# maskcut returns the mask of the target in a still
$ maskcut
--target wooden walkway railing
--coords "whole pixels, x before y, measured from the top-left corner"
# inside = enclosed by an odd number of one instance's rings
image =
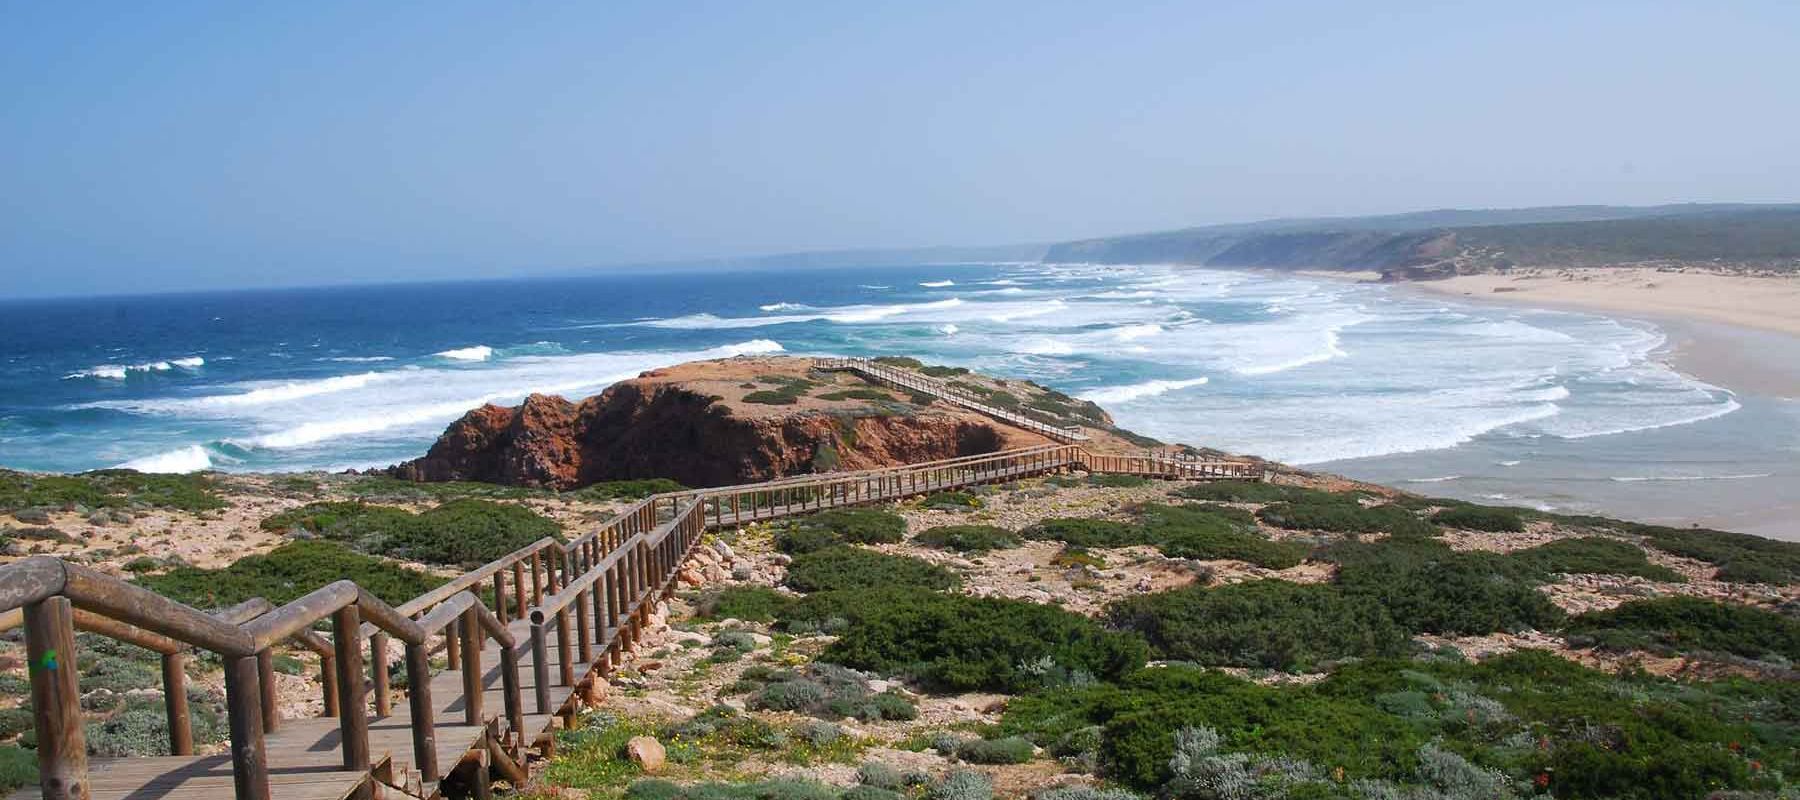
[[[904,369],[888,366],[868,358],[853,357],[849,358],[815,358],[814,368],[826,371],[850,371],[874,381],[929,395],[1046,436],[1058,442],[1069,443],[1086,441],[1090,438],[1078,427],[1062,427],[1049,424],[1024,414],[995,406],[986,400],[955,388],[945,382]]]
[[[328,800],[393,795],[437,797],[444,774],[459,769],[474,796],[485,797],[493,774],[522,783],[525,750],[539,745],[558,719],[570,724],[587,683],[613,669],[643,634],[651,611],[672,586],[680,565],[709,529],[1075,469],[1179,479],[1263,478],[1261,466],[1247,462],[1194,460],[1166,453],[1094,454],[1074,444],[1058,444],[881,469],[808,476],[651,496],[591,532],[564,543],[543,539],[394,608],[350,581],[338,581],[278,608],[257,599],[212,615],[77,564],[39,555],[0,567],[0,629],[24,625],[43,798],[143,800],[210,798]],[[171,743],[168,757],[89,760],[83,733],[75,637],[77,628],[141,645],[161,655]],[[194,757],[185,683],[185,660],[194,649],[215,653],[224,663],[230,746],[228,755]],[[276,701],[271,648],[288,640],[320,655],[326,708],[321,719],[281,720]],[[392,709],[388,663],[390,647],[396,640],[404,655],[407,704]],[[442,646],[450,669],[432,677],[430,655]],[[329,622],[329,641],[312,629]],[[492,590],[492,608],[479,594]]]

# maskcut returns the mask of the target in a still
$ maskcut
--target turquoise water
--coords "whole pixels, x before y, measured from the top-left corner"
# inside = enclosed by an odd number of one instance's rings
[[[0,307],[0,465],[62,471],[126,465],[142,469],[303,470],[382,466],[422,453],[445,424],[480,402],[511,403],[534,391],[585,397],[644,369],[693,359],[755,353],[908,355],[1031,379],[1103,403],[1125,425],[1147,434],[1394,481],[1436,481],[1412,488],[1570,508],[1615,503],[1638,482],[1667,494],[1674,483],[1793,481],[1792,409],[1751,400],[1679,375],[1656,358],[1665,338],[1655,327],[1588,315],[1472,306],[1411,296],[1385,287],[1288,276],[1164,267],[1049,267],[1032,263],[780,272],[632,274],[568,279],[17,302]],[[1750,450],[1729,464],[1684,458],[1681,450],[1719,439]]]

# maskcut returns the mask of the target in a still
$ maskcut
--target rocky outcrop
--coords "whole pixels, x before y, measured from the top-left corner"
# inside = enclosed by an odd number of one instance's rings
[[[653,373],[617,385],[578,403],[554,396],[532,395],[519,407],[482,406],[451,425],[423,457],[388,469],[393,476],[420,481],[470,480],[565,490],[607,480],[666,477],[694,487],[725,485],[828,470],[871,468],[991,452],[1023,443],[1017,433],[971,414],[940,412],[901,414],[860,414],[812,407],[782,411],[734,406],[703,386],[661,379]]]

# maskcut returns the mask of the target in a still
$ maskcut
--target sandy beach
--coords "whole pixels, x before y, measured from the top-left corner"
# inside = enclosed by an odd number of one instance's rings
[[[1423,292],[1467,299],[1592,312],[1652,322],[1669,334],[1669,360],[1681,372],[1739,392],[1782,398],[1800,397],[1800,302],[1800,276],[1754,275],[1690,270],[1677,272],[1643,268],[1524,270],[1515,273],[1461,276],[1445,280],[1403,284]]]

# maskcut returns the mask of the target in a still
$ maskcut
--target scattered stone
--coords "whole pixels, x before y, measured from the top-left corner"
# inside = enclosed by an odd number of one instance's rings
[[[636,736],[627,741],[625,750],[628,758],[647,774],[659,774],[666,763],[666,749],[656,738],[649,736]]]

